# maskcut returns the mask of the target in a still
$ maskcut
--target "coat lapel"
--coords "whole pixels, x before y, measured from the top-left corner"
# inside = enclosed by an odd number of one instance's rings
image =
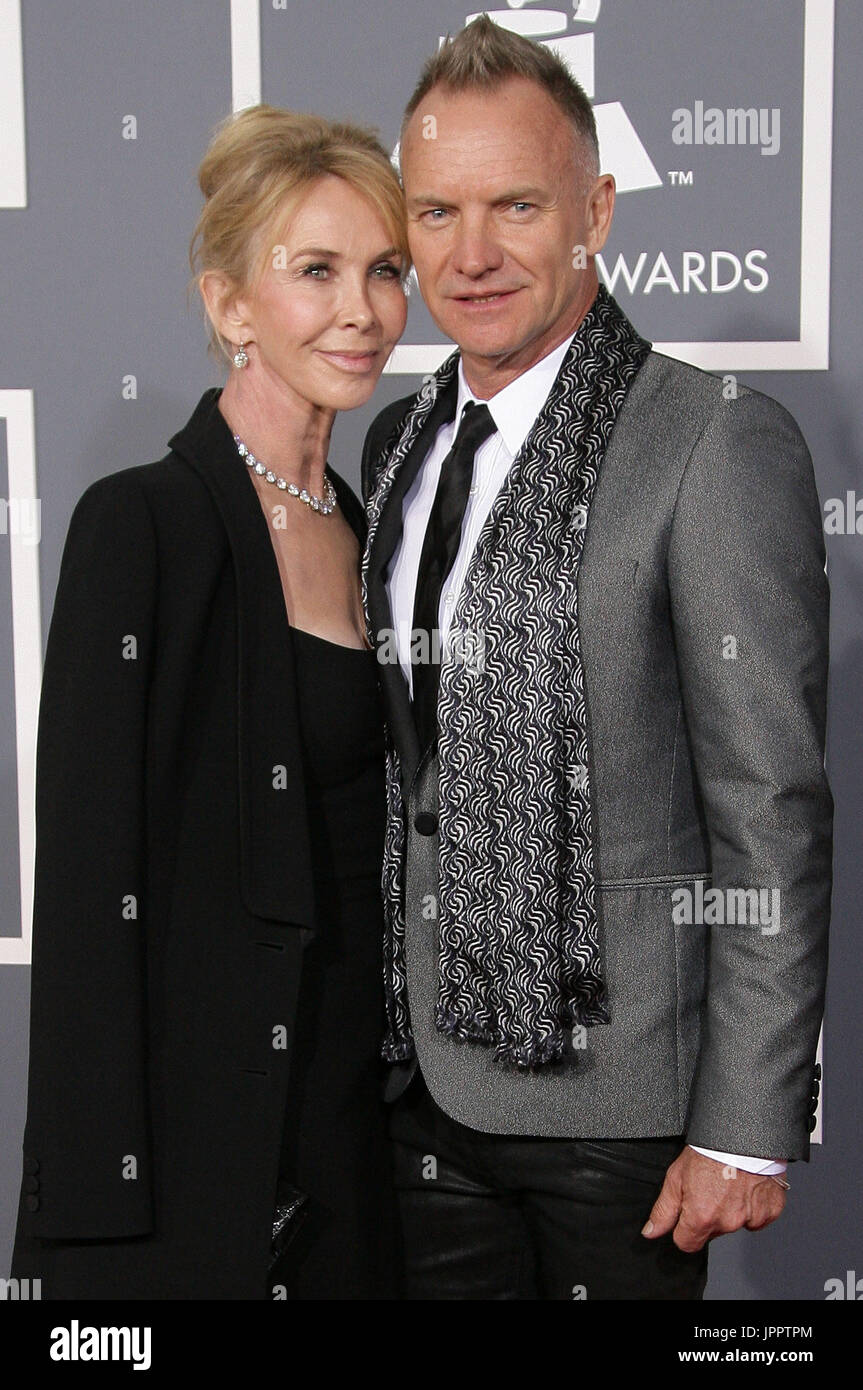
[[[239,459],[230,430],[218,407],[220,388],[206,390],[187,425],[171,438],[168,446],[194,469],[210,492],[222,518],[232,552],[237,598],[238,685],[238,781],[241,845],[241,888],[246,905],[254,915],[311,927],[315,924],[311,855],[300,742],[296,680],[290,630],[279,573],[266,518],[245,464]],[[333,475],[339,504],[363,545],[366,532],[361,508],[347,483]],[[286,783],[283,789],[274,789],[274,770],[284,766]]]
[[[388,459],[378,471],[378,481],[368,505],[368,533],[363,561],[363,596],[369,640],[378,652],[382,683],[393,740],[399,759],[403,793],[405,797],[422,752],[417,732],[408,685],[397,660],[381,660],[381,648],[387,633],[396,629],[386,586],[386,571],[402,533],[402,501],[415,478],[439,427],[454,418],[456,406],[458,353],[453,353],[422,389],[404,419],[394,445],[391,440],[383,447]],[[395,651],[395,643],[389,642],[390,654]]]

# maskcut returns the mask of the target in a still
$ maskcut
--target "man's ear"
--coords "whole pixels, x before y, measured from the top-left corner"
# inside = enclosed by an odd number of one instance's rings
[[[594,182],[588,194],[586,223],[587,227],[587,251],[589,255],[595,255],[603,249],[610,231],[614,210],[616,185],[612,174],[603,174]]]
[[[209,319],[216,332],[226,341],[234,343],[247,343],[253,340],[254,332],[248,314],[245,298],[241,295],[233,281],[221,271],[208,270],[201,273],[198,280],[199,290]]]

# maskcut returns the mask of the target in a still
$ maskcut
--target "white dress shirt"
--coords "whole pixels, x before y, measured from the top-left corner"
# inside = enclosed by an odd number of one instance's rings
[[[572,340],[574,333],[486,402],[497,430],[476,451],[472,481],[455,561],[442,589],[438,617],[442,649],[445,645],[456,604],[481,531],[514,460],[547,399]],[[466,402],[483,399],[470,390],[459,358],[456,414],[454,420],[441,426],[402,503],[402,534],[387,570],[386,582],[401,669],[412,694],[411,637],[414,603],[421,552],[443,462],[451,448]],[[784,1173],[787,1164],[762,1158],[742,1156],[691,1146],[698,1152],[729,1166],[764,1175]]]

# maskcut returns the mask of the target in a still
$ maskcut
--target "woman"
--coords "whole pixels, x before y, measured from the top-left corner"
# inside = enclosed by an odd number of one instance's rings
[[[216,345],[231,363],[226,387],[208,390],[162,460],[104,477],[84,492],[70,523],[48,645],[40,715],[30,1085],[14,1273],[41,1279],[43,1298],[384,1298],[398,1296],[397,1263],[377,1063],[382,1026],[380,870],[384,827],[383,735],[375,656],[366,639],[358,576],[365,525],[359,500],[326,459],[335,412],[365,405],[405,324],[408,252],[400,189],[385,150],[362,129],[259,105],[222,123],[198,172],[204,203],[190,255]]]

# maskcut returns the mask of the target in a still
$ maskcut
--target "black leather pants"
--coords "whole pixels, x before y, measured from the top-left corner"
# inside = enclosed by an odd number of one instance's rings
[[[682,1137],[593,1140],[550,1139],[480,1133],[453,1120],[436,1105],[418,1072],[408,1089],[392,1106],[390,1123],[406,1262],[406,1296],[410,1299],[506,1300],[511,1299],[701,1299],[707,1279],[707,1247],[696,1253],[683,1253],[674,1245],[671,1235],[651,1240],[639,1235],[662,1185],[666,1169],[684,1146]]]

